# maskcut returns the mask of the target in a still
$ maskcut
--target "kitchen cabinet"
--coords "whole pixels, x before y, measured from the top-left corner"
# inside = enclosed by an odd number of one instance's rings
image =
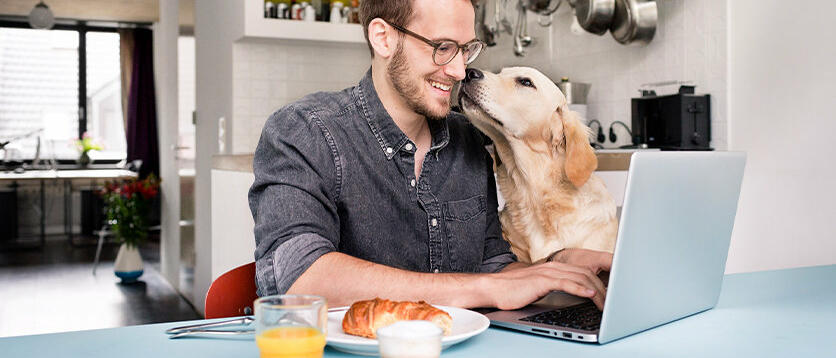
[[[358,24],[335,24],[327,22],[311,22],[305,21],[264,18],[263,2],[257,1],[240,1],[240,14],[237,20],[241,20],[236,26],[235,40],[260,39],[290,40],[313,41],[362,44],[366,43],[362,30],[362,26]]]
[[[255,248],[254,227],[254,222],[248,203],[248,190],[255,180],[252,171],[252,153],[243,155],[214,155],[211,173],[211,196],[212,200],[211,211],[211,257],[210,270],[212,281],[223,273],[236,267],[253,261]]]

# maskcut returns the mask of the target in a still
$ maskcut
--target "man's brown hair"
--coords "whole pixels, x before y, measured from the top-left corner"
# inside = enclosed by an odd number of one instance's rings
[[[407,26],[413,15],[413,4],[414,0],[362,0],[360,3],[360,21],[363,27],[364,34],[372,56],[374,56],[374,51],[370,43],[368,36],[368,30],[370,22],[376,18],[380,18],[389,23],[401,26]],[[470,0],[475,9],[479,0]]]

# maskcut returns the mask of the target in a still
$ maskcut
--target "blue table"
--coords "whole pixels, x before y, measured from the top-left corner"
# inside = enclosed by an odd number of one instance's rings
[[[492,327],[482,334],[444,351],[442,357],[576,357],[597,356],[620,357],[836,357],[836,265],[730,275],[725,277],[719,303],[715,309],[604,345],[570,342],[524,334]],[[251,338],[225,339],[192,338],[169,340],[163,330],[190,322],[169,323],[54,334],[0,338],[0,357],[201,357],[258,357],[258,351]],[[325,357],[351,357],[327,347]]]

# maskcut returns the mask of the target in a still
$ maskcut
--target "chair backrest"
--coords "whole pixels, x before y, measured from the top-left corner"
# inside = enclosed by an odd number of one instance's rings
[[[253,302],[258,297],[256,293],[255,274],[255,263],[254,262],[237,267],[225,273],[213,281],[206,295],[204,314],[206,319],[230,317],[249,315],[253,315]]]

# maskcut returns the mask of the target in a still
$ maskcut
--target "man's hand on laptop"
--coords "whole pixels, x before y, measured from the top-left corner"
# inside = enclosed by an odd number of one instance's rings
[[[602,310],[607,290],[601,280],[590,270],[584,267],[556,262],[543,263],[511,270],[507,270],[488,276],[489,280],[482,287],[488,295],[493,296],[493,305],[498,308],[506,310],[519,309],[545,296],[552,291],[561,291],[577,296],[590,298]]]
[[[597,275],[602,271],[610,271],[613,259],[613,255],[607,252],[598,251],[576,248],[567,248],[557,253],[552,259],[552,261],[583,267],[587,268]]]

